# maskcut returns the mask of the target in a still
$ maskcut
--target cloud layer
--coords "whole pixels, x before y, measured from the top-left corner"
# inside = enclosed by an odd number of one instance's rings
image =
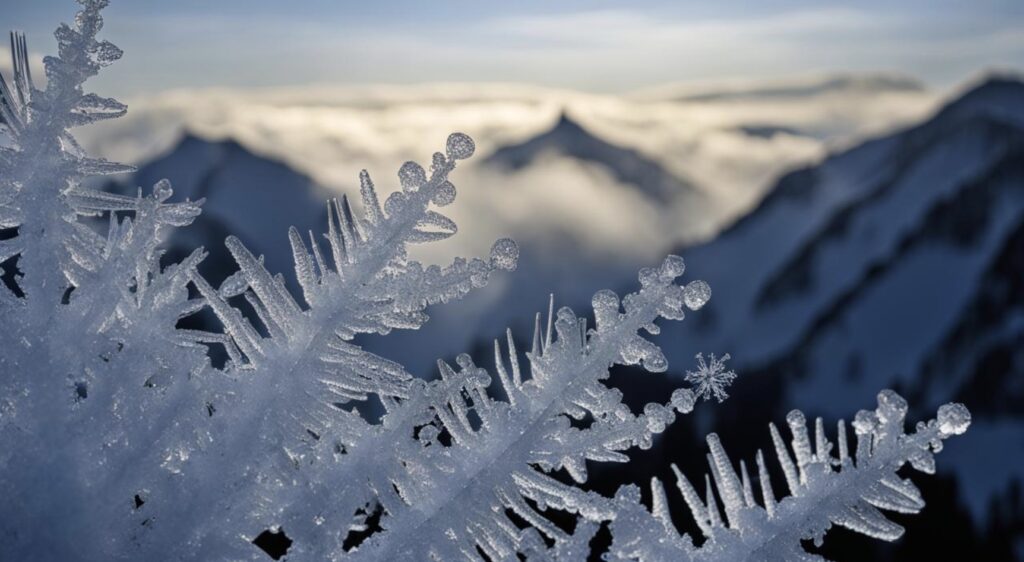
[[[80,132],[79,137],[91,152],[122,161],[140,163],[170,148],[186,129],[211,139],[234,138],[253,151],[283,161],[339,192],[355,193],[358,171],[366,167],[384,190],[394,189],[394,173],[405,159],[426,162],[451,131],[465,131],[478,141],[477,156],[455,175],[460,201],[451,211],[464,232],[432,258],[441,259],[457,253],[485,254],[490,239],[506,235],[550,241],[555,233],[584,251],[614,255],[655,255],[680,241],[706,235],[754,203],[775,176],[787,168],[819,158],[831,147],[917,119],[934,106],[935,94],[878,77],[847,79],[843,87],[807,89],[807,85],[835,82],[835,77],[729,86],[733,95],[722,98],[720,89],[668,88],[632,96],[599,95],[547,88],[506,85],[456,85],[365,87],[319,87],[241,91],[225,89],[172,92],[129,101],[129,116]],[[603,167],[551,153],[519,172],[503,172],[480,164],[496,148],[521,141],[550,128],[564,110],[592,134],[619,146],[633,148],[707,194],[713,205],[698,212],[680,205],[663,208],[645,199],[634,186],[619,184]]]

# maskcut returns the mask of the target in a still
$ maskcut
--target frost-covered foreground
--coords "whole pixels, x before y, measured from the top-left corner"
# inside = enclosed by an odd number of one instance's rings
[[[126,167],[83,154],[68,129],[125,113],[122,103],[82,92],[82,83],[122,55],[114,45],[96,39],[104,0],[84,0],[75,24],[57,29],[59,56],[46,58],[47,89],[33,88],[23,37],[14,36],[14,80],[0,83],[0,115],[12,143],[0,151],[0,263],[12,272],[0,294],[5,329],[0,334],[0,526],[5,558],[33,560],[260,559],[266,555],[250,542],[265,529],[283,529],[292,541],[288,559],[586,559],[597,529],[606,526],[614,538],[606,556],[624,559],[768,560],[810,558],[799,541],[821,538],[832,523],[889,541],[903,533],[878,508],[913,513],[924,507],[916,486],[896,473],[905,464],[930,473],[943,439],[966,431],[971,415],[958,403],[940,407],[937,417],[904,434],[906,402],[891,390],[879,393],[877,410],[856,413],[852,454],[843,422],[831,444],[819,419],[810,438],[801,413],[789,414],[790,443],[772,426],[772,437],[790,497],[776,498],[762,453],[756,455],[757,498],[746,462],[734,466],[716,435],[708,436],[711,463],[703,498],[681,473],[677,486],[706,539],[699,548],[673,527],[663,484],[653,481],[651,507],[642,505],[637,487],[625,487],[611,499],[586,490],[588,462],[628,462],[628,449],[650,447],[654,438],[704,396],[722,398],[735,375],[716,357],[686,375],[696,388],[682,388],[635,414],[606,382],[612,365],[638,365],[655,374],[668,368],[664,355],[644,334],[656,334],[661,320],[679,320],[708,301],[711,289],[700,280],[678,285],[685,264],[675,256],[639,273],[640,288],[623,298],[604,290],[593,295],[593,327],[566,307],[539,317],[530,352],[519,352],[511,334],[496,343],[493,373],[462,355],[429,384],[351,342],[358,335],[421,327],[427,305],[451,301],[485,285],[492,272],[515,269],[519,249],[508,239],[497,240],[487,259],[455,260],[444,268],[408,260],[405,245],[438,241],[455,234],[456,225],[436,209],[452,204],[457,191],[447,177],[476,148],[469,136],[453,133],[427,169],[409,161],[398,172],[401,189],[381,201],[369,175],[361,174],[361,214],[344,199],[330,202],[326,234],[289,232],[300,296],[233,236],[224,242],[240,269],[215,288],[196,269],[206,255],[201,248],[179,263],[161,264],[161,242],[172,229],[187,227],[200,212],[202,201],[171,202],[172,186],[160,181],[147,196],[125,197],[85,188],[85,177],[126,171]],[[218,320],[221,330],[188,329],[188,321],[201,315]]]

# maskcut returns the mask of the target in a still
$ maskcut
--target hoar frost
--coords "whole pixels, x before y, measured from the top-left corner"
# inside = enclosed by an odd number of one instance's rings
[[[612,532],[608,558],[663,560],[808,559],[799,541],[821,538],[832,523],[890,541],[903,532],[877,508],[916,513],[924,504],[915,486],[895,473],[905,464],[930,473],[943,440],[966,431],[971,415],[961,404],[943,405],[934,419],[904,434],[905,401],[890,390],[880,394],[877,409],[856,414],[854,451],[841,421],[831,443],[819,418],[812,441],[801,413],[788,415],[789,447],[773,424],[769,429],[791,496],[776,498],[760,451],[755,460],[759,498],[746,463],[733,464],[716,434],[708,436],[711,464],[703,495],[676,469],[679,492],[707,540],[698,548],[672,525],[669,499],[658,479],[651,482],[651,506],[640,504],[638,487],[626,485],[611,499],[586,489],[590,465],[626,461],[633,447],[646,448],[702,398],[723,399],[736,374],[723,367],[728,355],[699,363],[670,395],[634,414],[608,380],[613,365],[634,365],[654,373],[668,371],[665,355],[646,335],[708,303],[712,291],[702,280],[678,284],[686,269],[678,256],[639,272],[639,288],[624,296],[601,290],[592,298],[592,320],[565,307],[538,314],[530,350],[520,351],[510,331],[494,342],[493,368],[487,369],[466,354],[438,365],[440,377],[428,382],[353,343],[357,335],[420,328],[428,319],[425,307],[457,299],[484,286],[494,272],[515,270],[519,249],[510,239],[497,240],[487,257],[426,266],[408,258],[407,245],[442,240],[455,234],[456,223],[437,210],[456,201],[449,175],[476,150],[471,137],[455,132],[427,166],[408,161],[398,170],[398,188],[383,200],[368,173],[360,173],[359,213],[346,196],[329,202],[326,233],[288,231],[300,296],[234,236],[224,242],[239,269],[216,287],[198,269],[207,254],[201,247],[176,264],[163,259],[162,242],[174,228],[187,228],[201,211],[202,201],[173,201],[173,187],[165,180],[131,198],[85,187],[89,177],[130,171],[130,167],[88,156],[69,133],[70,128],[123,115],[124,104],[83,91],[83,82],[120,57],[120,49],[97,38],[105,0],[80,0],[83,11],[56,31],[58,54],[44,59],[48,85],[40,91],[32,83],[24,35],[12,35],[13,74],[0,82],[0,119],[9,141],[0,151],[0,264],[9,275],[0,295],[5,328],[0,334],[0,518],[5,558],[24,560],[264,560],[253,539],[265,531],[288,534],[290,560],[586,560],[591,554],[591,540],[603,525]],[[188,329],[181,325],[199,314],[217,319],[217,329]],[[370,399],[379,405],[380,419],[359,412]],[[228,358],[221,365],[210,360],[214,347]]]

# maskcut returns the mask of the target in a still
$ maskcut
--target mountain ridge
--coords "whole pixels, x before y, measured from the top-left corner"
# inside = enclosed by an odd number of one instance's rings
[[[528,166],[547,153],[555,153],[604,168],[618,181],[636,186],[650,199],[659,204],[666,204],[688,196],[692,197],[701,193],[690,181],[676,177],[659,164],[633,148],[624,148],[609,142],[589,131],[563,111],[555,123],[548,129],[521,142],[500,147],[484,159],[484,164],[515,171]]]
[[[286,233],[287,226],[294,226],[303,231],[311,229],[319,233],[326,213],[326,201],[332,194],[301,173],[281,161],[255,153],[234,139],[210,140],[186,130],[168,151],[138,168],[128,181],[107,188],[116,191],[133,191],[135,185],[150,186],[164,178],[171,180],[175,199],[206,199],[201,213],[190,228],[175,232],[170,241],[172,258],[199,246],[205,246],[212,254],[204,263],[204,267],[220,270],[232,263],[223,246],[223,239],[229,234],[237,236],[257,254],[263,254],[269,267],[274,271],[292,272],[291,252]]]

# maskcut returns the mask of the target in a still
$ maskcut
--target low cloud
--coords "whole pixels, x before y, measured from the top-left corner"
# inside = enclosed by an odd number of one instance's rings
[[[357,193],[358,170],[368,169],[383,192],[397,187],[395,172],[406,159],[426,163],[452,130],[466,132],[478,140],[477,156],[460,167],[452,177],[459,190],[459,201],[450,210],[462,233],[444,244],[428,245],[430,261],[442,261],[459,254],[485,255],[491,240],[500,236],[570,241],[581,251],[609,256],[655,255],[684,240],[712,234],[714,229],[755,203],[772,180],[785,169],[821,158],[830,148],[918,119],[933,107],[938,96],[928,91],[885,87],[882,80],[879,87],[830,90],[810,96],[747,96],[740,99],[677,101],[670,90],[647,96],[599,95],[531,86],[446,84],[425,86],[323,87],[247,90],[222,89],[178,91],[129,101],[128,117],[83,129],[78,136],[90,151],[114,159],[139,164],[171,148],[185,130],[213,139],[234,138],[258,154],[280,160],[338,192]],[[694,210],[682,204],[663,208],[644,198],[635,186],[619,183],[602,166],[551,154],[514,173],[481,164],[495,149],[527,139],[550,128],[564,111],[592,134],[616,145],[636,150],[710,197],[711,207]],[[757,135],[746,131],[750,127],[778,127],[779,134]],[[807,77],[793,83],[807,84]]]

